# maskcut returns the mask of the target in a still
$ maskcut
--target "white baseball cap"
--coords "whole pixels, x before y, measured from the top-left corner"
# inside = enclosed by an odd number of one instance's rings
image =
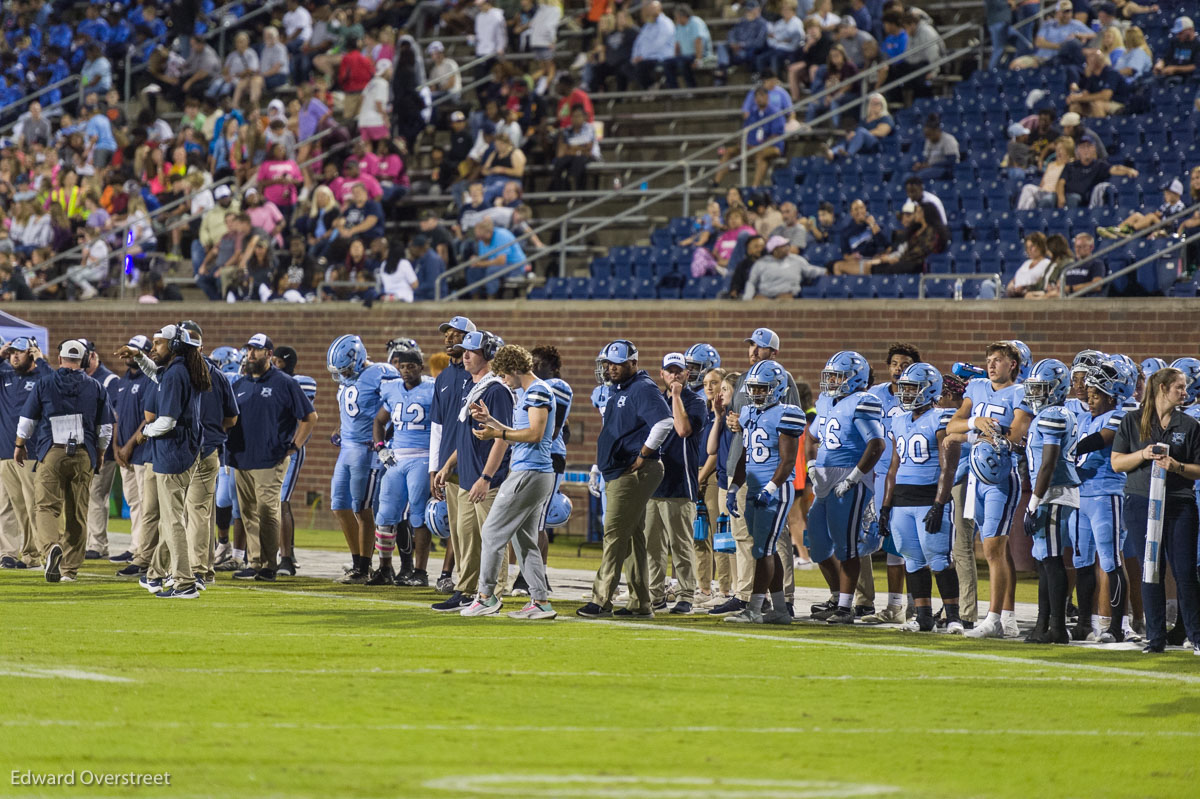
[[[665,355],[662,362],[662,369],[666,370],[669,366],[676,366],[686,372],[687,366],[684,354],[679,352],[672,352]]]
[[[71,339],[61,343],[59,354],[60,358],[69,359],[82,360],[85,356],[87,352],[87,347],[82,341]]]

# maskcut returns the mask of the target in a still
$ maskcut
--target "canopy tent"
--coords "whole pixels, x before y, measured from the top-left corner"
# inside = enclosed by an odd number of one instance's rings
[[[22,336],[32,337],[36,340],[43,353],[49,353],[48,332],[46,328],[26,321],[4,312],[0,311],[0,335],[5,343]]]

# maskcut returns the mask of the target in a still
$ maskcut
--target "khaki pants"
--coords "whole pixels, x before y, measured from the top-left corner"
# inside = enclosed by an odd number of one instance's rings
[[[189,532],[185,520],[187,488],[195,471],[195,462],[191,467],[183,472],[175,474],[155,474],[161,543],[160,549],[166,553],[169,575],[175,579],[175,591],[185,590],[195,585],[196,566],[192,563],[192,554],[196,547],[188,537]]]
[[[345,93],[343,99],[343,118],[350,119],[357,117],[362,104],[362,93]]]
[[[274,467],[253,470],[235,469],[235,482],[242,519],[246,532],[247,548],[249,563],[252,568],[274,571],[277,567],[277,554],[280,538],[280,500],[283,481],[290,459],[286,458]],[[197,526],[203,528],[203,541],[209,542],[208,528],[206,524]]]
[[[479,591],[481,547],[483,525],[499,491],[499,487],[489,490],[483,502],[475,503],[470,500],[469,491],[457,486],[452,486],[448,483],[446,489],[448,498],[452,490],[457,494],[454,507],[458,525],[451,528],[456,567],[459,573],[454,589],[466,595],[473,595]],[[500,597],[504,595],[507,583],[507,557],[497,575],[494,595]]]
[[[52,545],[58,544],[63,547],[64,554],[60,564],[60,573],[73,577],[84,560],[86,538],[88,501],[93,473],[89,454],[82,449],[72,456],[68,456],[63,448],[51,447],[35,473],[35,500],[34,509],[37,547],[44,561]],[[59,516],[65,519],[65,534],[60,531]]]
[[[747,487],[743,485],[737,494],[739,518],[730,517],[731,531],[736,543],[734,588],[735,596],[745,602],[749,601],[752,589],[755,570],[755,559],[752,552],[753,543],[747,527],[744,512],[748,499]],[[722,495],[721,508],[725,508],[725,499]]]
[[[965,481],[952,487],[951,494],[954,510],[954,523],[955,527],[952,551],[952,558],[958,576],[959,586],[960,618],[966,622],[974,622],[978,620],[977,567],[975,552],[975,529],[974,522],[965,520],[963,516],[965,504],[965,489],[966,485]]]
[[[860,571],[853,602],[854,606],[874,606],[876,596],[875,591],[872,557],[860,557]]]
[[[198,460],[185,499],[188,540],[194,542],[196,547],[193,551],[193,565],[197,573],[201,574],[207,582],[215,578],[213,563],[214,536],[212,530],[212,519],[216,481],[219,468],[219,453],[215,449],[209,455]]]
[[[668,561],[669,555],[679,584],[678,601],[694,603],[697,585],[695,555],[693,549],[693,523],[695,516],[695,505],[691,500],[684,498],[650,498],[647,508],[645,528],[649,589],[652,604],[656,605],[664,601]]]
[[[108,534],[107,528],[110,512],[110,496],[114,479],[118,466],[115,460],[108,460],[94,473],[90,487],[90,493],[88,513],[88,526],[87,549],[98,551],[103,557],[109,554]]]
[[[124,499],[130,510],[131,534],[130,553],[136,553],[140,547],[143,536],[142,505],[144,474],[147,469],[146,465],[132,465],[128,467],[122,467],[121,471]]]
[[[593,584],[592,601],[606,609],[610,609],[619,583],[622,564],[633,553],[627,576],[629,587],[629,610],[640,613],[650,613],[651,605],[647,576],[648,569],[645,531],[647,506],[652,494],[662,480],[663,467],[660,461],[647,461],[638,471],[621,475],[605,484],[607,507],[605,516],[601,563]]]
[[[3,542],[3,554],[11,554],[30,565],[35,565],[41,562],[35,539],[34,509],[35,501],[33,461],[27,459],[23,467],[10,458],[0,462],[0,479],[11,503],[17,526],[11,532],[7,529],[1,534]],[[10,540],[14,551],[10,552]]]
[[[137,548],[133,550],[133,564],[148,570],[148,577],[161,579],[165,577],[165,551],[160,552],[161,537],[160,532],[160,510],[158,481],[150,463],[143,465],[141,492],[141,517],[142,535]]]
[[[0,557],[12,557],[16,560],[20,558],[23,544],[22,533],[22,528],[19,524],[15,511],[1,480],[0,483]]]

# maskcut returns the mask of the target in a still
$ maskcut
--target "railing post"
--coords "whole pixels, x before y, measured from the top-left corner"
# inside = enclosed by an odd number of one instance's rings
[[[559,253],[559,262],[558,277],[565,277],[566,265],[566,247],[561,244],[567,237],[567,229],[568,221],[564,218],[561,222],[560,226]]]
[[[740,186],[747,186],[747,160],[748,138],[748,129],[743,127],[740,136],[741,145],[740,162]]]
[[[131,111],[130,107],[131,99],[131,64],[132,58],[127,55],[125,59],[124,72],[124,92],[123,96],[125,107],[126,115],[131,117]]]
[[[682,201],[682,213],[684,217],[690,217],[690,166],[688,160],[684,159],[682,161],[684,169],[684,191]]]

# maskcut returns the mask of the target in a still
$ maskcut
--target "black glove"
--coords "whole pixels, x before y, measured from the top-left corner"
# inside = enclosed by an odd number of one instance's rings
[[[878,515],[878,527],[880,535],[887,538],[891,535],[890,524],[890,515],[892,510],[892,506],[882,506]]]
[[[1035,537],[1037,532],[1042,525],[1043,520],[1041,512],[1029,513],[1027,510],[1024,520],[1024,528],[1026,535],[1031,538]]]
[[[925,528],[929,534],[935,534],[939,533],[942,527],[945,503],[935,502],[931,506],[923,520]]]

